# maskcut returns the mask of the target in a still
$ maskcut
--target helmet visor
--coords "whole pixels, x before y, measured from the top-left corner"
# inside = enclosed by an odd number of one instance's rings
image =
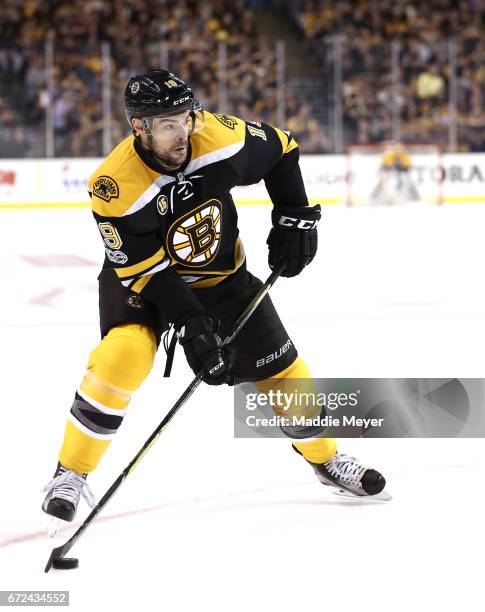
[[[145,132],[158,140],[165,140],[169,141],[179,136],[186,137],[190,136],[203,129],[205,124],[204,113],[201,109],[195,110],[191,109],[168,114],[167,113],[141,118]]]

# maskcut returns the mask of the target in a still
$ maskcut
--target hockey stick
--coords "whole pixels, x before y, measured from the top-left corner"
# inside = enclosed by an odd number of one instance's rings
[[[112,484],[75,533],[62,546],[53,548],[45,569],[47,573],[56,561],[63,559],[77,541],[90,525],[96,517],[107,504],[124,481],[146,454],[175,415],[190,397],[202,381],[203,374],[201,370],[196,376],[171,409],[148,438],[143,446],[128,465]],[[236,322],[233,332],[223,340],[223,345],[226,345],[236,337],[261,302],[265,297],[283,270],[281,265],[269,277],[239,317]]]

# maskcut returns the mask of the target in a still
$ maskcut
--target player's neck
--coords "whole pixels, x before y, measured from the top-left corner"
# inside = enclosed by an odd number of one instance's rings
[[[152,153],[153,158],[159,166],[162,169],[167,172],[174,172],[178,170],[185,164],[186,160],[186,157],[184,160],[181,164],[176,164],[178,165],[174,166],[169,165],[156,155],[157,154]]]

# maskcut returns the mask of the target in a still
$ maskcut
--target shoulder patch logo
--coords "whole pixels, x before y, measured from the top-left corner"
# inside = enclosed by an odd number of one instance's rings
[[[111,262],[122,265],[126,263],[128,260],[128,256],[124,253],[122,251],[116,250],[112,250],[106,247],[105,249],[107,257]]]
[[[126,304],[130,307],[136,309],[141,309],[145,308],[145,303],[142,297],[136,294],[130,294],[126,299]]]
[[[235,126],[239,124],[237,122],[234,117],[223,114],[214,113],[214,115],[218,121],[227,127],[234,130]]]
[[[249,133],[253,136],[261,137],[264,141],[268,141],[267,140],[266,134],[263,129],[256,128],[252,126],[248,125],[248,129]]]
[[[167,248],[172,259],[178,263],[190,268],[201,268],[210,263],[216,256],[219,249],[221,237],[221,225],[222,205],[217,199],[211,199],[175,221],[169,229],[167,237]]]
[[[165,215],[168,209],[168,200],[167,196],[163,195],[158,196],[157,201],[157,208],[160,215]]]
[[[93,193],[98,197],[107,202],[114,198],[119,198],[119,189],[117,184],[115,180],[108,176],[100,176],[94,181],[93,188]]]

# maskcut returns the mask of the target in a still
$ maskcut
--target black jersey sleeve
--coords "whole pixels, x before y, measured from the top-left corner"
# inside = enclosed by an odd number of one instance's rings
[[[308,206],[308,201],[299,165],[299,149],[297,143],[290,133],[263,123],[246,122],[245,154],[246,158],[245,170],[241,184],[243,185],[256,183],[263,179],[274,206]]]
[[[104,267],[114,268],[116,273],[125,286],[129,287],[139,278],[143,275],[169,265],[170,261],[165,252],[160,231],[145,231],[137,228],[135,224],[127,222],[125,219],[117,217],[106,217],[93,212],[105,249],[105,258]]]
[[[289,152],[284,154],[271,170],[265,175],[264,180],[268,193],[275,207],[281,206],[300,207],[309,205],[299,164],[299,148],[294,148]]]
[[[182,276],[177,273],[174,268],[170,266],[165,269],[150,276],[147,282],[139,291],[140,295],[150,303],[154,304],[162,315],[166,316],[167,319],[178,327],[184,323],[187,319],[197,314],[205,313],[205,308],[197,297],[192,289],[187,285]]]
[[[140,295],[159,310],[170,322],[180,324],[192,315],[204,312],[204,307],[182,277],[173,269],[171,259],[166,254],[162,243],[161,232],[138,232],[118,218],[109,218],[93,213],[105,246],[106,257],[104,267],[113,268],[122,284]]]

